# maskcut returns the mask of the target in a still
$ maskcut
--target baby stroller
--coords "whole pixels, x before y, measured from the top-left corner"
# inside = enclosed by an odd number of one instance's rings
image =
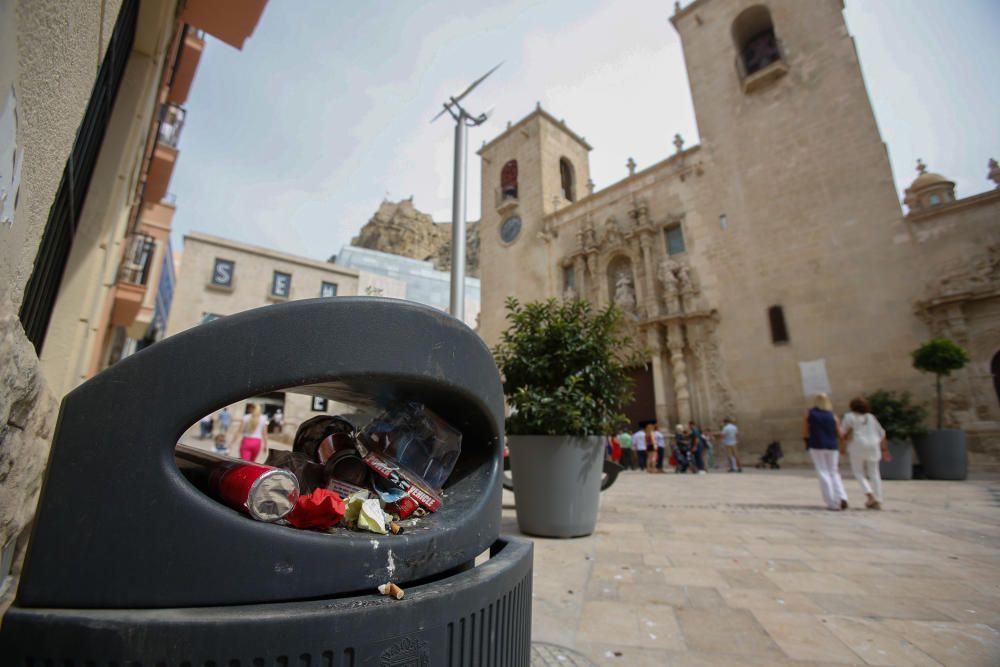
[[[757,468],[763,468],[768,466],[772,469],[780,469],[779,459],[783,458],[783,454],[779,441],[774,441],[768,445],[765,452],[760,458],[759,462],[754,466]]]
[[[676,473],[684,473],[690,469],[694,473],[694,465],[693,456],[689,444],[686,439],[680,439],[680,443],[675,439],[671,444],[671,453]]]

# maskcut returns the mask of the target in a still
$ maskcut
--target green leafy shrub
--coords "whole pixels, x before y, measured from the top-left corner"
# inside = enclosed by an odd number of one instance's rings
[[[903,440],[921,435],[926,431],[924,424],[927,416],[927,410],[922,406],[912,403],[911,395],[907,392],[900,393],[884,390],[878,390],[866,396],[872,412],[884,428],[889,439]]]
[[[951,371],[958,370],[964,367],[970,360],[966,350],[949,339],[942,337],[935,337],[923,344],[916,350],[911,353],[914,367],[923,372],[930,372],[936,375],[937,409],[937,428],[941,430],[943,410],[941,382],[941,377],[950,375]]]
[[[631,339],[620,332],[621,311],[611,305],[596,313],[588,302],[577,300],[561,302],[554,299],[523,304],[510,297],[506,304],[510,324],[493,353],[503,377],[503,388],[512,412],[505,425],[508,435],[560,435],[583,436],[609,434],[624,420],[623,409],[632,399],[632,383],[627,369],[644,362],[644,356]]]

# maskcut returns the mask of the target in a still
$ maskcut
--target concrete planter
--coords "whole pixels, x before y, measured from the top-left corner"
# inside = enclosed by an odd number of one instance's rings
[[[601,436],[582,437],[528,435],[507,437],[514,486],[518,524],[523,533],[537,536],[566,538],[590,535],[594,531],[598,512],[603,466],[605,439]]]
[[[947,480],[965,480],[967,476],[967,453],[966,440],[964,431],[956,429],[943,429],[931,431],[914,439],[914,444],[924,474],[930,479]]]
[[[887,444],[892,461],[881,460],[879,464],[881,478],[887,480],[911,480],[913,476],[913,445],[909,438],[904,440],[892,439]]]

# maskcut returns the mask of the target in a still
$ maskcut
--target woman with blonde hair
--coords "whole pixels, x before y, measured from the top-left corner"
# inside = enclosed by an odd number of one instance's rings
[[[833,413],[830,399],[825,393],[815,395],[814,406],[806,413],[803,424],[802,434],[815,467],[819,480],[822,497],[828,509],[838,511],[848,509],[847,495],[838,469],[839,461],[840,430],[837,418]]]
[[[875,416],[871,412],[868,402],[862,397],[857,397],[850,402],[850,411],[845,414],[842,422],[843,436],[853,472],[867,497],[866,508],[880,510],[882,497],[879,463],[880,458],[890,461],[885,431]]]
[[[266,429],[268,421],[261,413],[260,404],[249,404],[249,410],[243,417],[239,433],[241,437],[239,448],[240,458],[254,463],[262,450],[265,457],[267,454],[267,436]]]

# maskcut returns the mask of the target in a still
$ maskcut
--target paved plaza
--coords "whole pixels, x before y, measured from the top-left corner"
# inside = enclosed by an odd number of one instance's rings
[[[573,540],[535,539],[533,635],[536,663],[632,666],[785,665],[1000,665],[1000,474],[974,475],[968,482],[885,482],[885,507],[881,512],[862,509],[864,497],[853,478],[844,477],[853,504],[845,513],[822,509],[817,481],[809,469],[692,475],[625,473],[603,497],[596,533]],[[512,494],[504,492],[504,533],[518,534]]]

